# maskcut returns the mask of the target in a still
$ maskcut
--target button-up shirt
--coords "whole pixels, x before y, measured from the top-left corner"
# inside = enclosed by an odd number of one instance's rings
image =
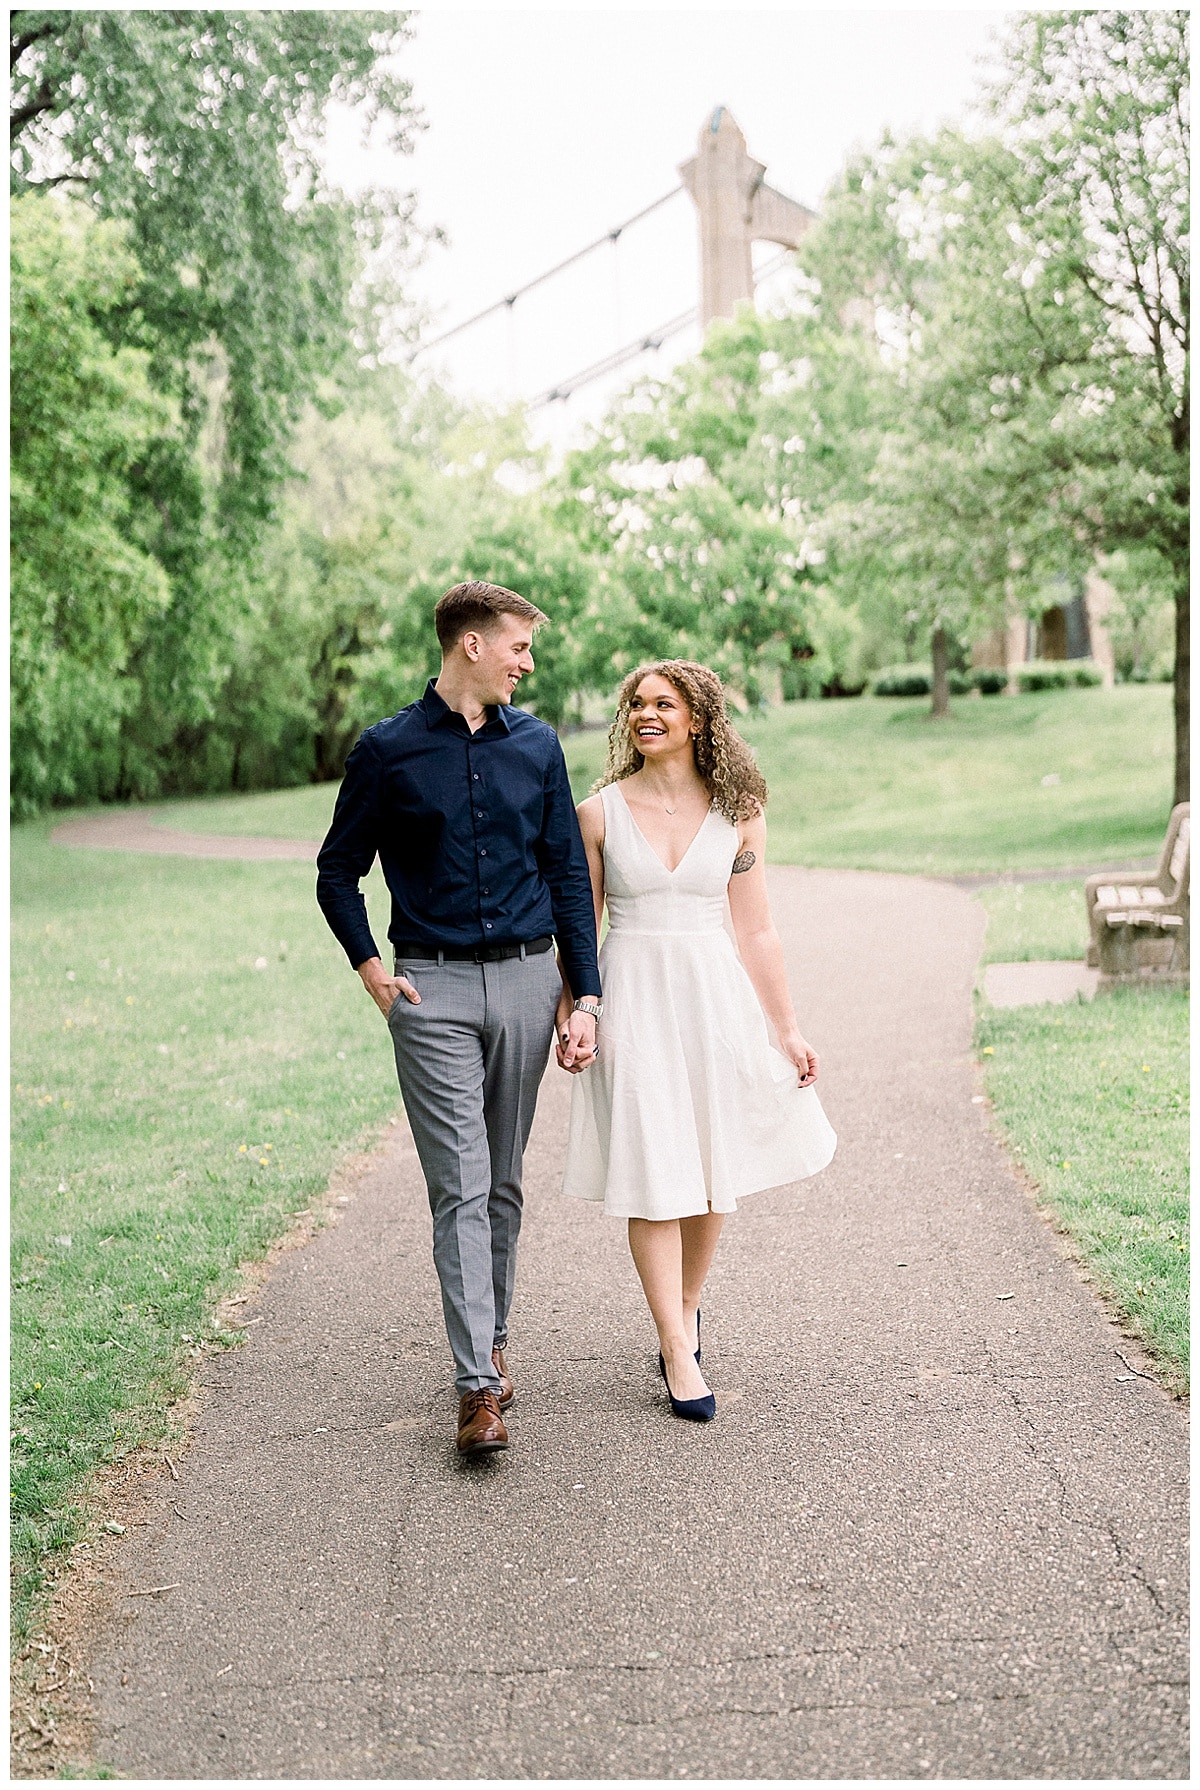
[[[526,712],[503,705],[491,708],[483,725],[472,732],[463,716],[449,708],[430,681],[422,698],[363,732],[349,755],[331,826],[318,856],[317,899],[353,968],[378,954],[359,885],[378,855],[392,900],[389,940],[431,949],[519,944],[555,934],[573,995],[600,995],[593,899],[587,862],[561,748],[554,729]]]

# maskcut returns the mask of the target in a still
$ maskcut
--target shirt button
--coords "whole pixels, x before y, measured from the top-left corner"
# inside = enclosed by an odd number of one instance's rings
[[[490,896],[490,888],[484,887],[480,892],[485,896]]]
[[[492,927],[492,923],[485,923],[485,929],[488,930],[494,929]]]
[[[477,818],[484,818],[484,811],[478,810],[477,809],[476,814]]]
[[[482,857],[487,855],[487,848],[480,848],[480,853],[478,854]]]
[[[479,781],[479,773],[472,773],[472,780]]]

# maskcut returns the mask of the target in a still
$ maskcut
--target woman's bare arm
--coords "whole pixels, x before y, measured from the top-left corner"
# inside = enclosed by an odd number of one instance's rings
[[[761,813],[739,824],[739,842],[728,889],[731,915],[742,961],[764,1011],[775,1030],[781,1050],[796,1066],[801,1087],[811,1087],[818,1076],[818,1060],[799,1030],[788,985],[783,949],[771,915],[765,875],[766,819]]]

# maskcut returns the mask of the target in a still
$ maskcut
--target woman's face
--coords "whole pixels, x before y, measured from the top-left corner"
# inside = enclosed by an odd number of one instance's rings
[[[634,746],[648,760],[661,759],[691,747],[694,724],[691,712],[680,693],[670,681],[658,674],[648,674],[639,684],[631,702],[628,726]]]

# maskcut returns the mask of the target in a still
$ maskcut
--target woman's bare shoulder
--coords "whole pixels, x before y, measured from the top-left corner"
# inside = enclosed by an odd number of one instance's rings
[[[605,813],[601,793],[597,792],[579,803],[576,809],[584,839],[603,840],[605,828]]]

